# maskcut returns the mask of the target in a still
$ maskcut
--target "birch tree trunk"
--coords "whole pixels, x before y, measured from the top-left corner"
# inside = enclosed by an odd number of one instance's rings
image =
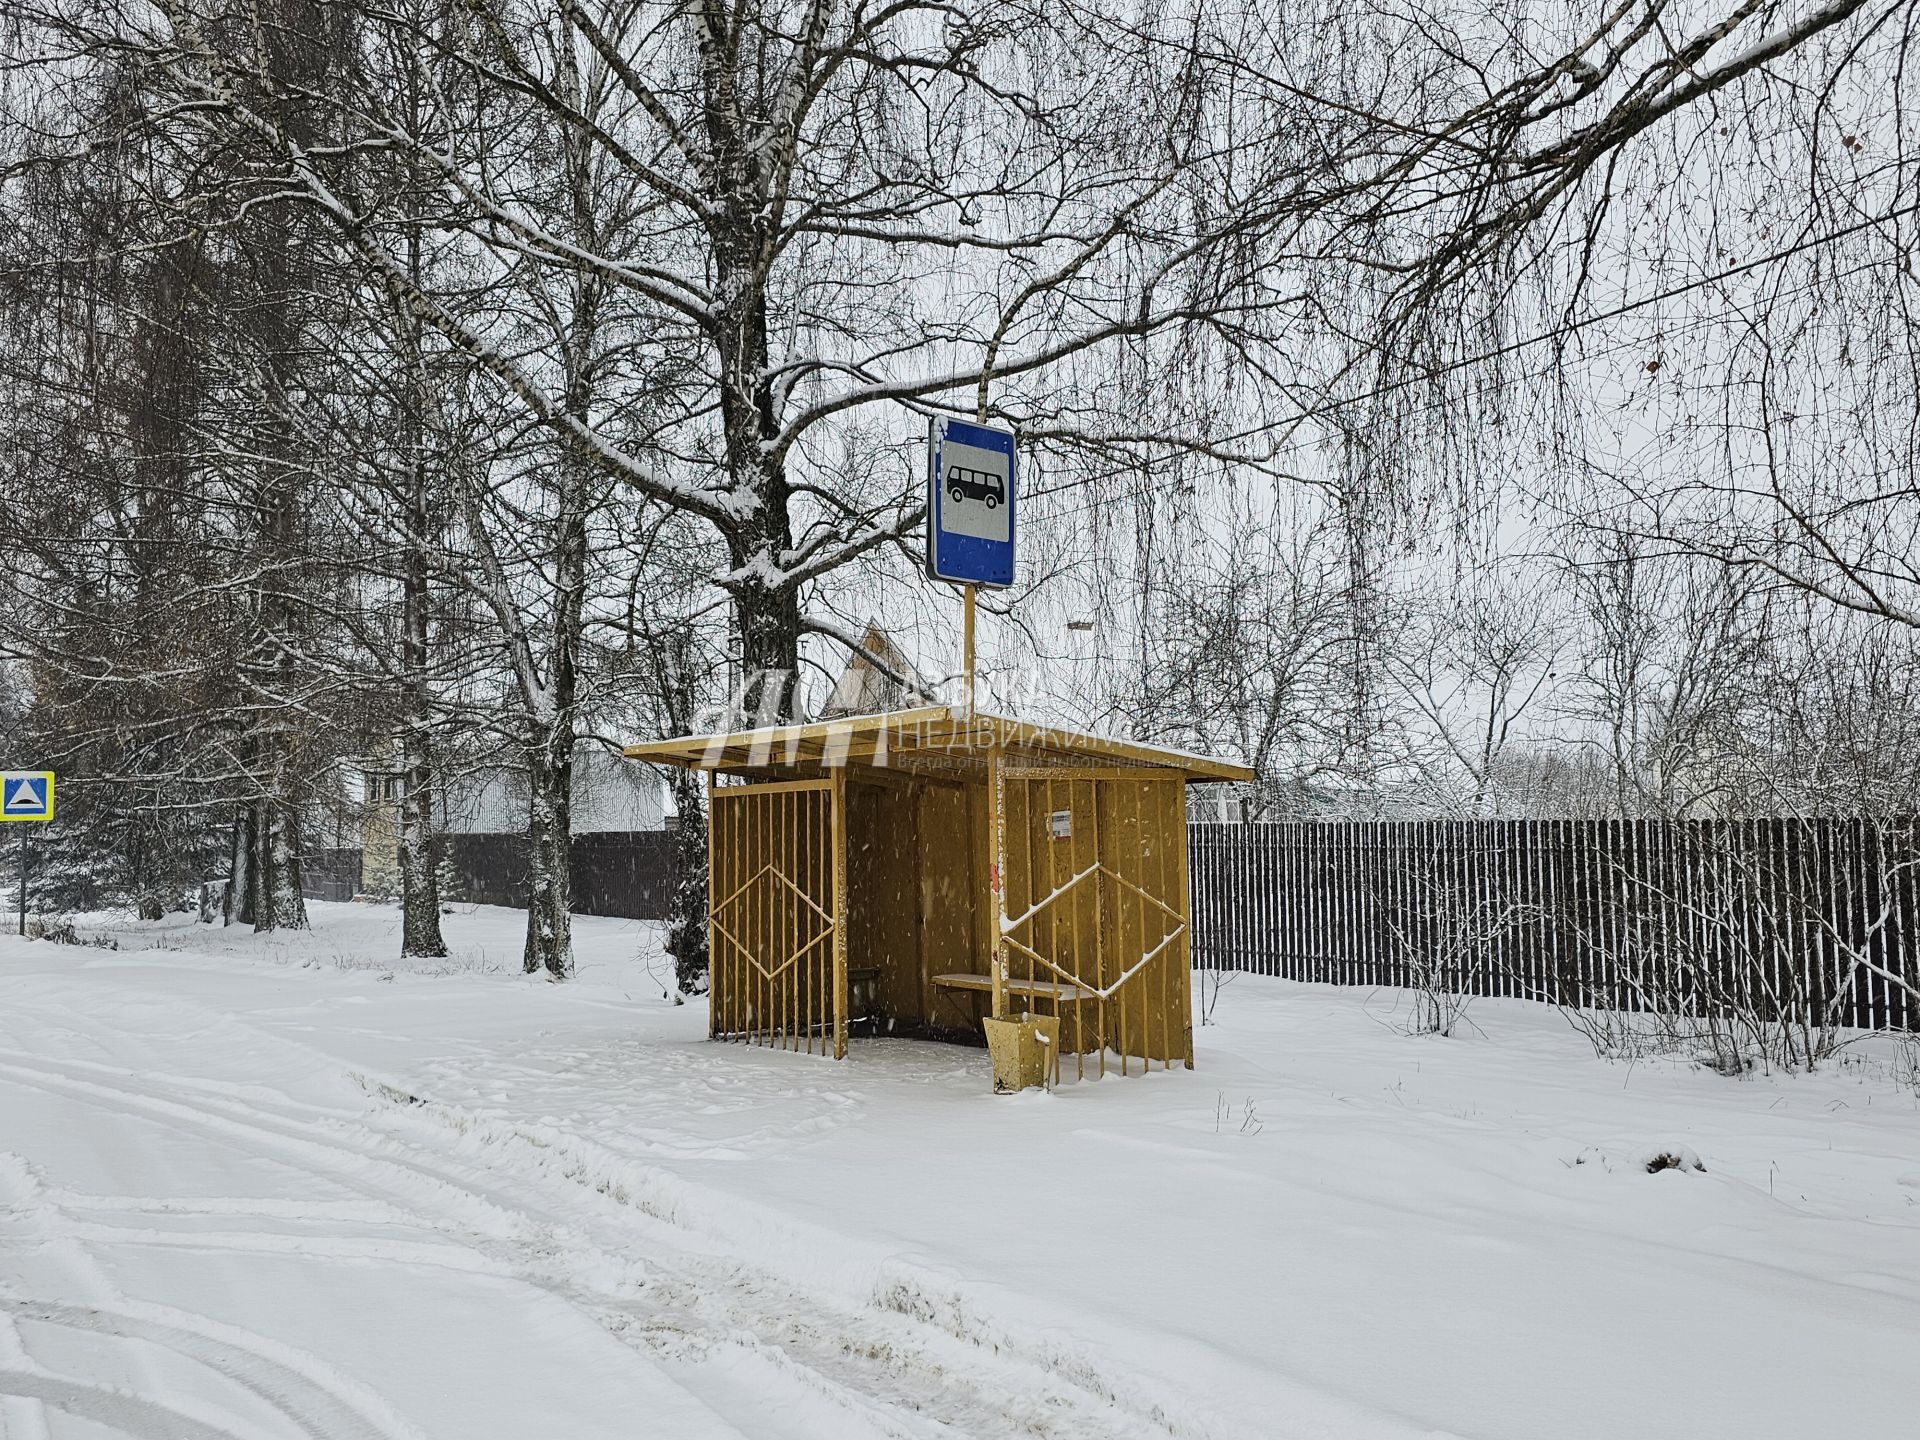
[[[440,900],[433,832],[435,780],[432,735],[434,696],[429,668],[432,607],[429,548],[433,541],[434,518],[424,440],[428,385],[424,362],[423,329],[417,319],[409,319],[401,331],[407,369],[403,414],[410,454],[410,475],[404,512],[402,686],[404,730],[401,741],[404,791],[400,808],[397,858],[402,890],[402,956],[440,957],[448,953],[440,927]],[[417,280],[422,270],[418,230],[408,237],[409,267]]]
[[[571,886],[570,848],[571,820],[572,737],[553,732],[536,748],[530,773],[531,801],[529,831],[528,918],[523,962],[526,974],[544,972],[552,979],[568,979],[573,969],[570,928]]]
[[[577,663],[585,585],[587,476],[585,462],[569,455],[561,467],[566,478],[560,498],[559,553],[555,584],[545,714],[539,717],[530,757],[530,803],[528,916],[523,968],[530,974],[543,970],[553,979],[568,979],[573,969],[570,922],[571,900],[571,807],[578,680]],[[584,382],[578,389],[580,407],[586,406]],[[582,337],[590,339],[590,320]]]
[[[529,974],[543,969],[554,980],[570,977],[573,967],[570,932],[572,787],[588,545],[588,519],[598,487],[598,466],[578,445],[563,445],[557,460],[557,492],[553,528],[553,575],[545,694],[528,685],[534,729],[530,756],[529,905],[524,964]],[[584,431],[593,420],[605,284],[598,276],[582,272],[569,276],[571,315],[559,342],[565,368],[567,413]],[[598,238],[591,148],[577,132],[568,132],[563,147],[571,219],[575,232],[594,244]],[[557,46],[558,71],[564,91],[579,100],[583,91],[570,46]]]
[[[416,729],[410,729],[403,746],[405,789],[400,809],[397,860],[402,886],[402,956],[440,957],[448,953],[440,926],[440,900],[432,821],[434,781],[430,742]]]
[[[585,459],[570,455],[563,459],[557,561],[553,594],[548,681],[539,711],[532,717],[535,728],[529,755],[530,799],[528,913],[524,965],[527,974],[543,970],[556,980],[571,976],[573,965],[570,934],[572,793],[578,676],[587,553],[587,505],[593,477]],[[588,319],[575,333],[591,345],[592,322]],[[584,377],[578,390],[581,408],[587,406]]]

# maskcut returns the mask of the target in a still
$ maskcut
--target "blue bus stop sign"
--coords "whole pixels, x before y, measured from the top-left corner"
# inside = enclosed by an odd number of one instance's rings
[[[1016,457],[1015,437],[1011,432],[939,416],[929,421],[926,566],[933,579],[1005,589],[1013,584],[1015,559]]]

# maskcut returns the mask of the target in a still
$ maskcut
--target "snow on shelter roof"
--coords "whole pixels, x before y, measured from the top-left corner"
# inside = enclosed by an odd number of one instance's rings
[[[941,705],[726,733],[675,737],[624,747],[626,758],[704,770],[796,775],[843,767],[984,777],[988,754],[997,752],[1008,765],[1132,767],[1177,771],[1188,783],[1252,780],[1254,772],[1242,765],[1164,747],[1097,736],[1078,731]]]

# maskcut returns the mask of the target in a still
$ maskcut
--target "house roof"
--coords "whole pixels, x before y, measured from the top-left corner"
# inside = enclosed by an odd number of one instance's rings
[[[908,703],[925,705],[933,698],[931,689],[893,640],[877,625],[869,621],[862,642],[865,653],[853,652],[819,715],[822,720],[905,708]],[[869,652],[895,673],[891,675],[866,658]]]
[[[940,774],[961,778],[984,778],[988,754],[997,752],[1005,763],[1017,766],[1133,767],[1176,771],[1189,783],[1252,780],[1253,772],[1245,766],[1170,748],[1122,740],[955,707],[938,705],[736,732],[676,737],[625,747],[628,759],[714,771],[796,776],[841,767]]]

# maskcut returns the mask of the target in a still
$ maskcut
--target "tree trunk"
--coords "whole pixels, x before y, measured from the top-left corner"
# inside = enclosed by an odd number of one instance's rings
[[[432,841],[432,782],[430,765],[424,758],[410,759],[400,814],[397,861],[402,884],[402,956],[440,957],[448,954],[440,926],[440,897],[437,868]]]
[[[223,924],[250,924],[254,922],[256,894],[253,859],[255,848],[255,813],[252,804],[237,805],[232,827],[230,847],[230,872],[228,889],[223,908]]]
[[[725,533],[735,577],[732,585],[734,613],[741,646],[741,695],[752,724],[772,724],[797,718],[800,611],[798,588],[785,582],[781,573],[793,548],[791,490],[785,464],[772,451],[780,426],[769,371],[765,215],[735,204],[725,219],[726,237],[716,246],[722,293],[734,296],[717,319],[713,337],[721,368],[720,407],[728,467],[740,517]],[[740,193],[757,194],[757,175]]]
[[[401,742],[405,787],[400,811],[397,858],[402,894],[402,956],[440,957],[448,953],[440,926],[440,889],[434,833],[434,692],[429,670],[432,605],[428,551],[438,530],[425,436],[432,391],[425,360],[424,324],[417,316],[402,315],[399,336],[407,374],[402,412],[403,440],[409,455],[409,477],[403,497],[404,540],[402,683],[406,727]],[[421,228],[415,225],[406,234],[408,276],[417,287],[426,284]],[[408,157],[408,180],[417,185],[422,181],[414,158]]]
[[[570,932],[571,883],[570,854],[572,736],[555,730],[534,751],[530,774],[531,792],[528,859],[528,921],[523,961],[526,974],[545,972],[553,979],[568,979],[573,969]]]
[[[570,930],[571,882],[571,793],[574,762],[577,659],[583,602],[586,537],[584,495],[571,486],[562,500],[568,519],[563,527],[556,581],[548,715],[538,724],[529,759],[530,790],[528,916],[523,962],[527,974],[543,970],[553,979],[568,979],[573,969]]]
[[[555,587],[549,711],[537,727],[529,765],[530,794],[528,916],[523,968],[530,974],[543,970],[553,979],[567,979],[573,971],[570,930],[571,884],[571,793],[574,762],[577,659],[583,605],[586,540],[584,493],[577,484],[568,486],[561,503],[565,513]],[[570,463],[569,468],[577,477],[580,467]]]
[[[567,979],[574,971],[571,944],[571,796],[588,543],[587,522],[598,471],[589,456],[571,448],[560,456],[554,535],[555,540],[548,684],[543,704],[535,707],[530,783],[528,920],[523,962],[527,973],[544,970],[552,980]],[[573,278],[570,321],[563,336],[567,412],[584,426],[591,425],[596,389],[599,321],[606,288],[598,277],[583,272]],[[579,135],[570,129],[563,153],[574,225],[590,246],[596,238],[591,157]],[[575,98],[583,92],[571,48],[563,45],[558,55],[564,89]]]
[[[524,966],[528,974],[544,969],[552,979],[568,979],[573,969],[570,933],[571,873],[571,790],[574,762],[575,722],[587,548],[587,469],[581,458],[569,456],[566,463],[567,481],[560,499],[561,515],[554,595],[549,685],[545,699],[546,712],[534,719],[534,740],[530,747],[529,890]]]
[[[548,711],[537,724],[529,764],[530,796],[528,918],[523,963],[528,974],[543,970],[553,979],[569,978],[573,969],[570,929],[571,887],[571,800],[578,679],[577,667],[585,589],[587,477],[583,461],[569,456],[566,465],[567,482],[560,498],[561,515],[554,595]]]
[[[741,646],[742,699],[750,725],[776,724],[798,718],[798,654],[801,630],[798,591],[751,579],[735,587],[734,610]],[[784,480],[768,484],[780,493],[777,516],[763,510],[764,523],[750,524],[731,539],[735,571],[754,572],[760,557],[780,554],[791,546]]]
[[[308,649],[305,602],[312,580],[305,562],[307,499],[313,480],[308,442],[297,432],[292,418],[323,362],[307,323],[320,287],[310,217],[291,209],[260,212],[260,223],[242,232],[255,271],[259,297],[251,320],[267,407],[253,470],[262,580],[254,593],[259,637],[252,659],[254,696],[271,702],[258,724],[257,772],[264,780],[256,808],[255,931],[310,928],[302,891],[299,797],[303,794],[312,721],[283,699],[300,693],[300,655]],[[269,63],[275,120],[302,144],[315,144],[314,108],[293,96],[321,92],[330,69],[341,61],[343,33],[327,24],[346,18],[301,0],[273,27]]]
[[[571,976],[571,796],[588,546],[588,521],[599,479],[598,466],[589,455],[569,446],[559,457],[553,536],[553,576],[547,682],[543,694],[528,680],[530,789],[528,916],[523,962],[527,973],[545,972],[555,981]],[[599,276],[583,270],[573,275],[569,322],[561,333],[567,413],[585,428],[591,428],[600,354],[597,334],[607,287]],[[598,245],[592,155],[578,131],[569,127],[562,151],[575,230],[589,248]],[[563,43],[555,54],[562,88],[578,105],[583,90],[572,47]]]
[[[434,780],[430,734],[432,697],[428,668],[429,588],[426,549],[430,520],[424,464],[416,452],[414,480],[408,508],[408,549],[404,582],[404,618],[403,659],[407,729],[402,742],[404,789],[400,811],[397,860],[401,878],[403,922],[401,952],[403,956],[443,957],[447,952],[440,924],[440,898],[432,838]]]
[[[265,797],[257,806],[257,853],[254,866],[258,882],[254,928],[259,932],[283,929],[304,930],[310,927],[303,896],[297,814],[293,805],[281,797]]]

